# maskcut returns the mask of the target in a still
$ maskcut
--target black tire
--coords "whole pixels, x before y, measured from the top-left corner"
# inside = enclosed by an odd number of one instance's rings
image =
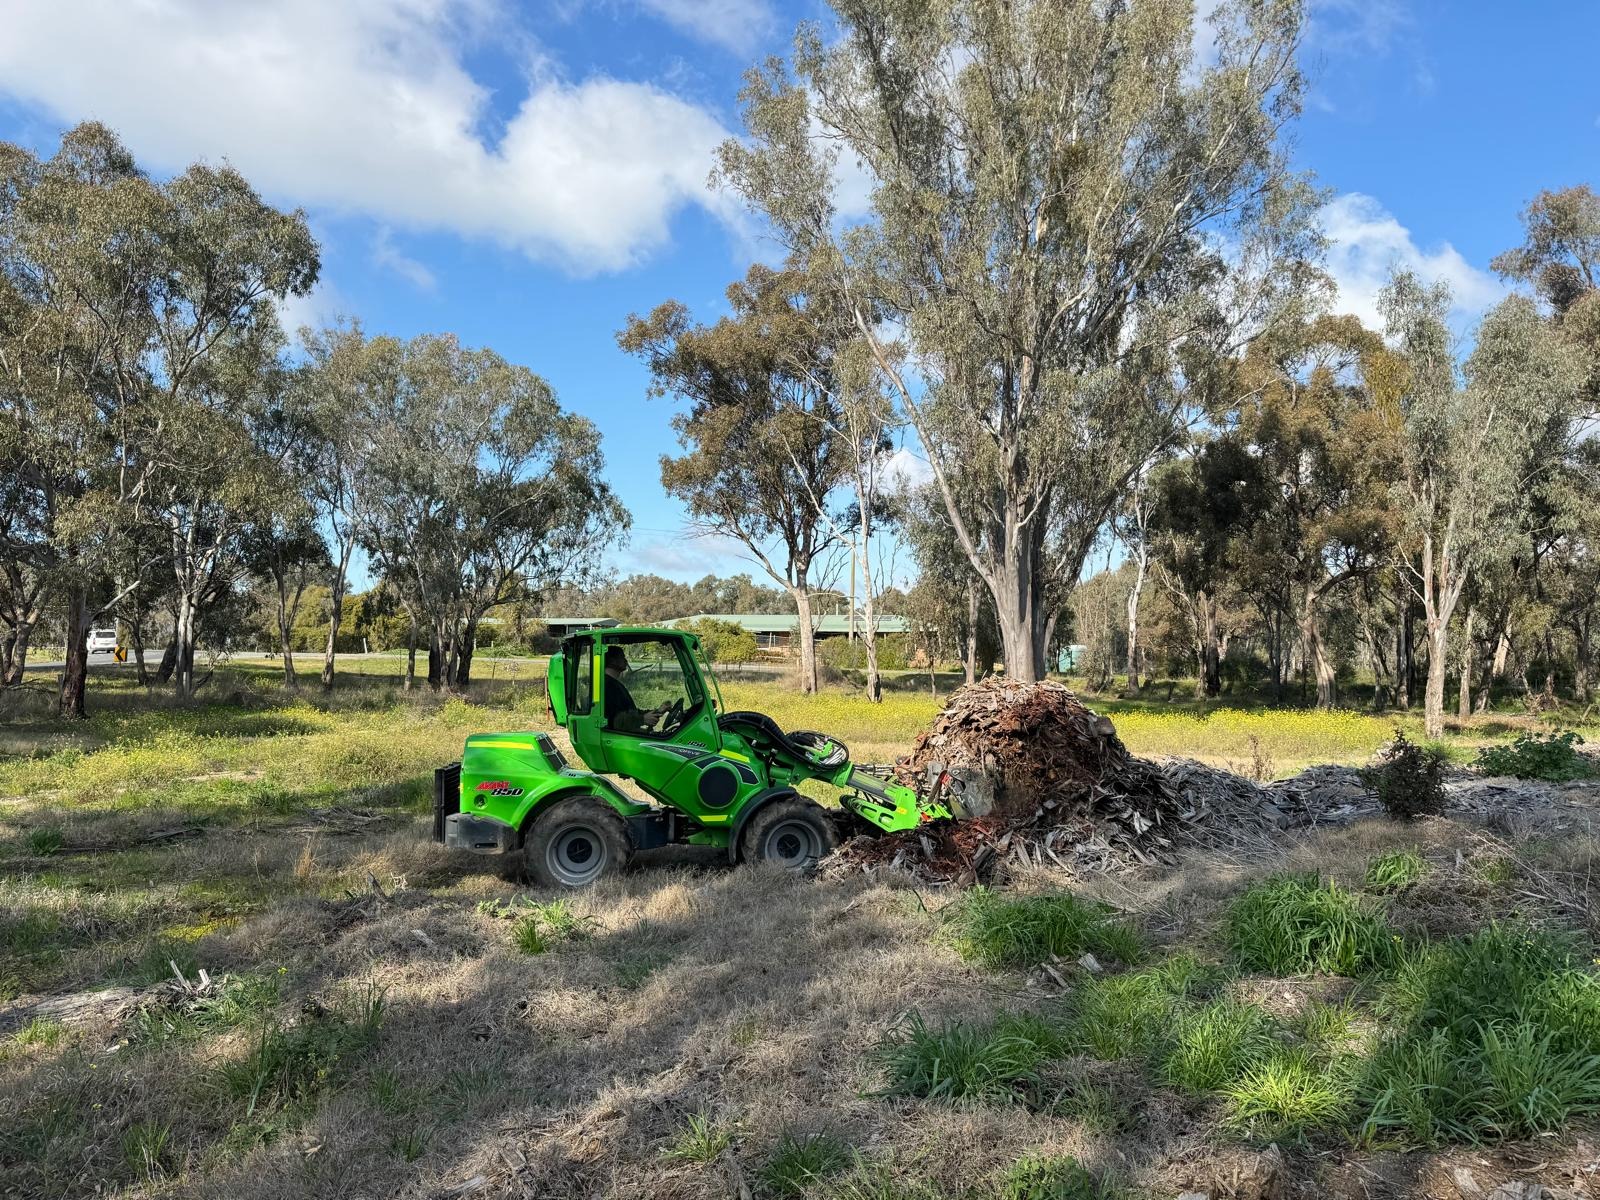
[[[838,836],[834,826],[823,809],[813,801],[797,795],[770,802],[754,814],[741,832],[739,854],[741,862],[768,862],[796,871],[809,870],[838,845]]]
[[[582,796],[559,801],[547,811],[536,816],[525,838],[524,859],[528,876],[539,885],[558,888],[581,888],[623,870],[631,858],[632,848],[625,824],[609,805],[596,797]]]

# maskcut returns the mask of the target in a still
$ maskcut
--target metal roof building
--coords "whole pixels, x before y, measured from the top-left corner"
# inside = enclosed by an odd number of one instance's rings
[[[765,648],[785,648],[798,630],[798,618],[791,614],[750,614],[702,613],[663,622],[670,626],[701,620],[715,620],[738,626],[754,635],[759,645]],[[813,628],[818,639],[849,635],[852,631],[860,635],[864,630],[864,621],[858,614],[853,622],[848,614],[829,614],[813,617]],[[910,630],[910,622],[905,617],[886,615],[878,618],[877,629],[880,634],[904,633]]]

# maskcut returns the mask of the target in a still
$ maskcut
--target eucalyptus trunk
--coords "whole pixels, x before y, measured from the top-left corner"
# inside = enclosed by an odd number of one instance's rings
[[[1306,660],[1315,680],[1316,690],[1316,706],[1320,709],[1330,709],[1334,707],[1337,697],[1336,669],[1328,654],[1326,644],[1322,635],[1317,591],[1308,589],[1303,605],[1300,623],[1300,633],[1305,649]]]
[[[22,682],[35,622],[21,618],[7,635],[4,651],[0,656],[0,687],[16,686]]]
[[[964,662],[965,683],[972,684],[977,680],[977,658],[980,609],[977,580],[969,575],[967,585],[967,631]]]
[[[196,688],[194,667],[197,631],[195,598],[189,594],[180,592],[177,603],[174,639],[176,654],[172,677],[177,695],[185,700],[193,697]]]
[[[1148,552],[1142,539],[1136,561],[1136,575],[1127,600],[1126,611],[1127,642],[1126,653],[1126,684],[1125,695],[1131,698],[1139,695],[1140,683],[1138,660],[1139,606],[1148,566]]]
[[[796,606],[797,618],[798,660],[801,692],[813,695],[818,689],[817,666],[814,630],[812,620],[811,600],[805,577],[802,573],[798,577],[797,584],[789,589]]]
[[[414,689],[416,673],[416,665],[418,638],[418,625],[415,617],[411,616],[409,622],[404,690],[409,692]]]
[[[1002,544],[1010,549],[991,571],[989,582],[994,602],[1007,678],[1035,683],[1045,677],[1045,662],[1043,598],[1038,568],[1038,556],[1033,547],[1018,542],[1022,526],[1015,522],[1008,522],[1010,534]]]
[[[878,664],[877,623],[873,579],[870,562],[871,554],[871,505],[873,497],[869,494],[861,495],[861,565],[864,594],[863,603],[864,634],[863,638],[866,660],[866,698],[876,704],[882,700],[882,690]]]
[[[70,592],[66,620],[65,662],[58,699],[58,711],[61,716],[79,719],[86,718],[86,687],[88,664],[87,641],[93,617],[86,596],[81,587],[73,587]]]
[[[1466,619],[1460,660],[1457,710],[1458,720],[1465,722],[1471,714],[1471,690],[1473,670],[1473,634],[1476,612],[1474,607],[1469,607]]]
[[[479,616],[473,615],[467,621],[462,635],[460,639],[453,678],[456,687],[464,690],[470,682],[471,671],[479,624]]]
[[[348,584],[348,570],[354,546],[355,535],[353,529],[348,529],[340,542],[340,555],[332,585],[330,624],[325,650],[320,684],[325,691],[333,689],[335,678],[336,644],[343,618],[343,602]]]

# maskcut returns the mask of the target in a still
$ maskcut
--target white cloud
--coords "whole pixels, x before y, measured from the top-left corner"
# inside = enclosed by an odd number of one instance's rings
[[[1335,52],[1383,55],[1391,49],[1398,35],[1413,22],[1406,0],[1312,0],[1307,42],[1315,48]]]
[[[0,93],[41,106],[68,122],[97,117],[117,129],[141,158],[168,169],[198,158],[228,159],[268,193],[417,229],[441,229],[497,241],[579,273],[625,268],[667,240],[671,216],[687,203],[720,210],[726,202],[705,190],[714,148],[726,133],[712,113],[649,84],[598,77],[575,83],[558,77],[526,50],[526,35],[496,0],[282,0],[272,4],[207,0],[59,0],[46,4],[8,4],[0,48]],[[464,53],[491,37],[499,50],[520,48],[529,60],[527,92],[505,123],[497,145],[485,141],[490,93],[464,66]]]
[[[371,255],[373,262],[406,280],[420,291],[432,291],[436,285],[436,279],[432,271],[422,263],[401,251],[394,243],[391,229],[381,226],[374,236]]]
[[[298,332],[303,326],[318,330],[332,325],[349,311],[343,297],[332,284],[324,280],[318,282],[306,296],[287,296],[275,303],[281,326],[292,347],[298,345]]]
[[[731,574],[751,571],[753,560],[744,546],[730,537],[714,534],[698,535],[687,527],[680,533],[656,531],[657,536],[632,541],[625,550],[620,548],[609,557],[621,573],[653,573],[691,583],[709,574]]]
[[[1304,41],[1314,51],[1324,53],[1382,55],[1388,53],[1398,36],[1411,22],[1406,0],[1311,0]],[[1195,20],[1193,34],[1194,59],[1199,66],[1214,66],[1218,58],[1217,37],[1213,19],[1226,0],[1195,0]]]
[[[1320,222],[1330,242],[1327,265],[1338,287],[1335,311],[1354,313],[1375,330],[1384,327],[1378,308],[1378,296],[1396,267],[1409,269],[1427,282],[1442,280],[1449,285],[1453,298],[1453,314],[1459,319],[1474,319],[1505,295],[1505,285],[1470,263],[1447,241],[1428,251],[1418,246],[1411,232],[1371,196],[1349,192],[1331,201],[1322,211]]]
[[[905,446],[895,450],[884,463],[883,474],[884,479],[891,489],[899,488],[912,489],[920,488],[934,479],[932,467],[925,458]]]
[[[639,0],[641,7],[696,38],[723,47],[736,54],[748,55],[773,31],[775,24],[774,12],[764,0]]]

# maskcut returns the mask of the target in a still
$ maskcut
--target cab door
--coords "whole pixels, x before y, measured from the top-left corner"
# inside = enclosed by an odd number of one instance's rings
[[[607,758],[612,770],[634,780],[660,802],[670,804],[709,825],[725,823],[740,799],[759,786],[759,776],[743,761],[721,754],[722,742],[713,706],[685,638],[657,633],[617,633],[604,637],[605,663],[600,686]]]

